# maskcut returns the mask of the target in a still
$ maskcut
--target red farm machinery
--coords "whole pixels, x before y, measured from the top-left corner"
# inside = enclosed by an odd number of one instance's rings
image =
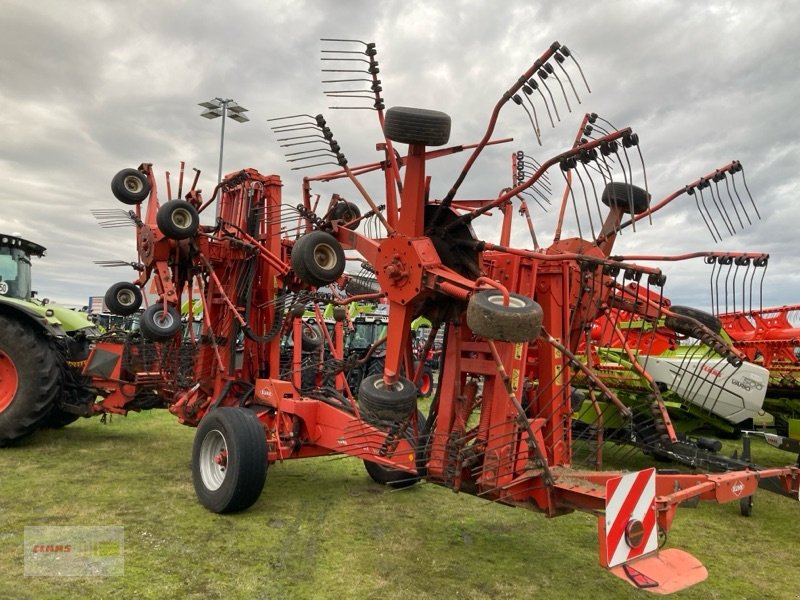
[[[194,183],[184,195],[182,170],[175,200],[167,177],[164,203],[151,164],[121,171],[112,181],[114,196],[131,207],[118,216],[136,226],[138,279],[113,285],[105,299],[117,313],[137,311],[148,288],[158,296],[143,312],[138,333],[110,333],[98,340],[85,369],[102,397],[93,410],[120,413],[147,407],[164,406],[184,424],[197,427],[192,459],[195,490],[203,506],[220,513],[248,509],[261,495],[269,465],[282,460],[342,453],[362,459],[372,479],[399,488],[422,480],[490,500],[558,516],[580,509],[597,515],[601,564],[635,586],[665,593],[703,580],[707,573],[698,560],[677,549],[660,549],[679,503],[696,498],[726,502],[752,496],[761,480],[770,478],[795,496],[800,486],[799,468],[745,469],[713,474],[603,471],[604,430],[599,397],[616,408],[623,429],[636,433],[633,413],[578,355],[597,318],[623,309],[653,324],[667,316],[694,332],[734,371],[746,356],[694,317],[670,309],[661,292],[666,279],[661,270],[610,256],[617,233],[651,213],[649,191],[633,184],[640,152],[638,136],[629,128],[616,128],[594,115],[585,116],[573,145],[542,163],[526,163],[515,153],[515,182],[490,199],[460,199],[459,189],[484,148],[507,140],[492,138],[501,108],[513,103],[525,109],[538,140],[544,115],[559,115],[553,89],[568,103],[585,79],[569,48],[554,42],[497,102],[484,135],[476,144],[448,146],[451,118],[439,111],[402,107],[385,110],[374,44],[329,39],[328,60],[362,60],[366,89],[327,92],[330,98],[367,98],[381,125],[380,158],[371,164],[350,166],[323,115],[302,115],[271,121],[285,147],[314,139],[318,149],[290,153],[296,167],[334,164],[334,170],[303,179],[301,201],[284,203],[282,179],[247,168],[227,175],[206,201]],[[386,335],[367,349],[384,353],[383,371],[362,378],[356,391],[347,386],[349,371],[357,366],[344,347],[348,304],[381,299],[389,306]],[[549,174],[566,182],[556,237],[549,247],[513,247],[511,217],[527,195],[542,194]],[[334,325],[317,329],[325,340],[310,364],[317,370],[313,385],[304,385],[303,314],[333,303]],[[420,410],[418,384],[425,357],[439,335],[443,341],[438,384],[427,415]],[[427,170],[430,161],[463,152],[469,155],[454,184],[437,200]],[[588,383],[587,402],[597,410],[580,440],[572,433],[576,372]],[[368,264],[379,285],[348,294],[347,258]],[[652,386],[648,408],[659,415],[657,436],[674,441],[677,437],[657,385]],[[491,214],[504,216],[497,243],[479,238],[474,227]],[[569,205],[584,221],[578,237],[561,238],[561,223]],[[422,315],[432,323],[425,347],[415,355],[412,321]],[[333,193],[326,202],[311,187],[340,184],[360,195],[358,204]],[[360,181],[367,173],[383,174],[383,197],[374,199]],[[742,172],[735,161],[716,171],[726,181]],[[594,469],[577,463],[578,452],[591,453]],[[200,215],[213,213],[213,224],[201,225]],[[527,209],[522,211],[533,234],[533,224]],[[200,319],[202,327],[181,327]]]

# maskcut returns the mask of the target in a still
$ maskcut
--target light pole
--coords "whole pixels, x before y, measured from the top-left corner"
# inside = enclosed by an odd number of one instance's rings
[[[200,103],[198,105],[207,109],[200,116],[210,119],[222,117],[218,178],[218,186],[221,181],[225,127],[225,118],[227,117],[241,123],[249,121],[249,118],[243,114],[249,110],[241,106],[231,99],[224,99],[217,97],[212,100]]]

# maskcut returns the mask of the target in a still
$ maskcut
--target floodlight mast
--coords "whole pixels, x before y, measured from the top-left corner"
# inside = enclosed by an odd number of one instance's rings
[[[249,118],[242,113],[249,111],[237,103],[232,99],[225,99],[217,97],[212,100],[200,103],[198,105],[207,109],[200,116],[209,119],[222,118],[219,159],[218,174],[218,186],[221,181],[224,146],[225,124],[226,117],[241,123],[249,121]]]

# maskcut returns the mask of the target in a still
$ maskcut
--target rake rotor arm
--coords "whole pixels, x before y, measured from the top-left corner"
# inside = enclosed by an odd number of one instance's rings
[[[526,190],[542,177],[550,167],[561,162],[578,156],[585,152],[590,152],[604,143],[611,142],[632,134],[632,129],[625,128],[579,145],[551,158],[543,163],[526,181],[510,189],[488,204],[472,212],[461,216],[454,220],[445,227],[446,230],[468,223],[490,210],[503,204],[511,198]],[[448,201],[446,196],[441,205],[449,204],[452,200]]]
[[[653,214],[684,194],[694,195],[696,190],[700,190],[710,186],[710,182],[717,182],[725,179],[726,175],[732,176],[742,170],[741,164],[738,160],[734,160],[697,179],[680,189],[675,191],[645,211],[632,217],[619,225],[618,229],[622,229],[632,225],[644,218],[648,218]],[[711,228],[706,216],[701,210],[701,215],[707,227]],[[745,208],[740,199],[740,205],[746,217]],[[738,210],[734,201],[733,206],[738,218]],[[748,222],[751,220],[747,217]],[[741,218],[739,220],[741,224]]]
[[[471,154],[456,181],[442,201],[443,206],[448,206],[455,196],[460,186],[477,158],[488,143],[494,130],[500,111],[503,107],[561,46],[558,42],[553,42],[548,50],[539,57],[533,64],[515,83],[512,87],[507,90],[496,104],[490,117],[486,132]]]
[[[559,210],[559,214],[554,235],[554,241],[560,240],[566,208],[572,181],[572,170],[568,170],[565,175],[566,179],[566,187]],[[583,134],[587,125],[592,117],[591,113],[585,113],[576,134],[573,147],[579,146]]]

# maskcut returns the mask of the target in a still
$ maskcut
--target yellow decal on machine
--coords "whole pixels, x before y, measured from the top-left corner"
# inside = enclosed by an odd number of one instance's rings
[[[514,355],[514,359],[519,361],[522,357],[522,352],[523,344],[521,343],[517,343],[516,345],[515,343]]]
[[[554,349],[554,369],[555,367],[554,379],[555,385],[561,386],[563,383],[562,352],[558,349]],[[562,341],[556,337],[556,341],[560,343]]]
[[[519,386],[520,371],[519,369],[515,369],[512,371],[511,382],[512,391],[516,391],[517,390]]]

